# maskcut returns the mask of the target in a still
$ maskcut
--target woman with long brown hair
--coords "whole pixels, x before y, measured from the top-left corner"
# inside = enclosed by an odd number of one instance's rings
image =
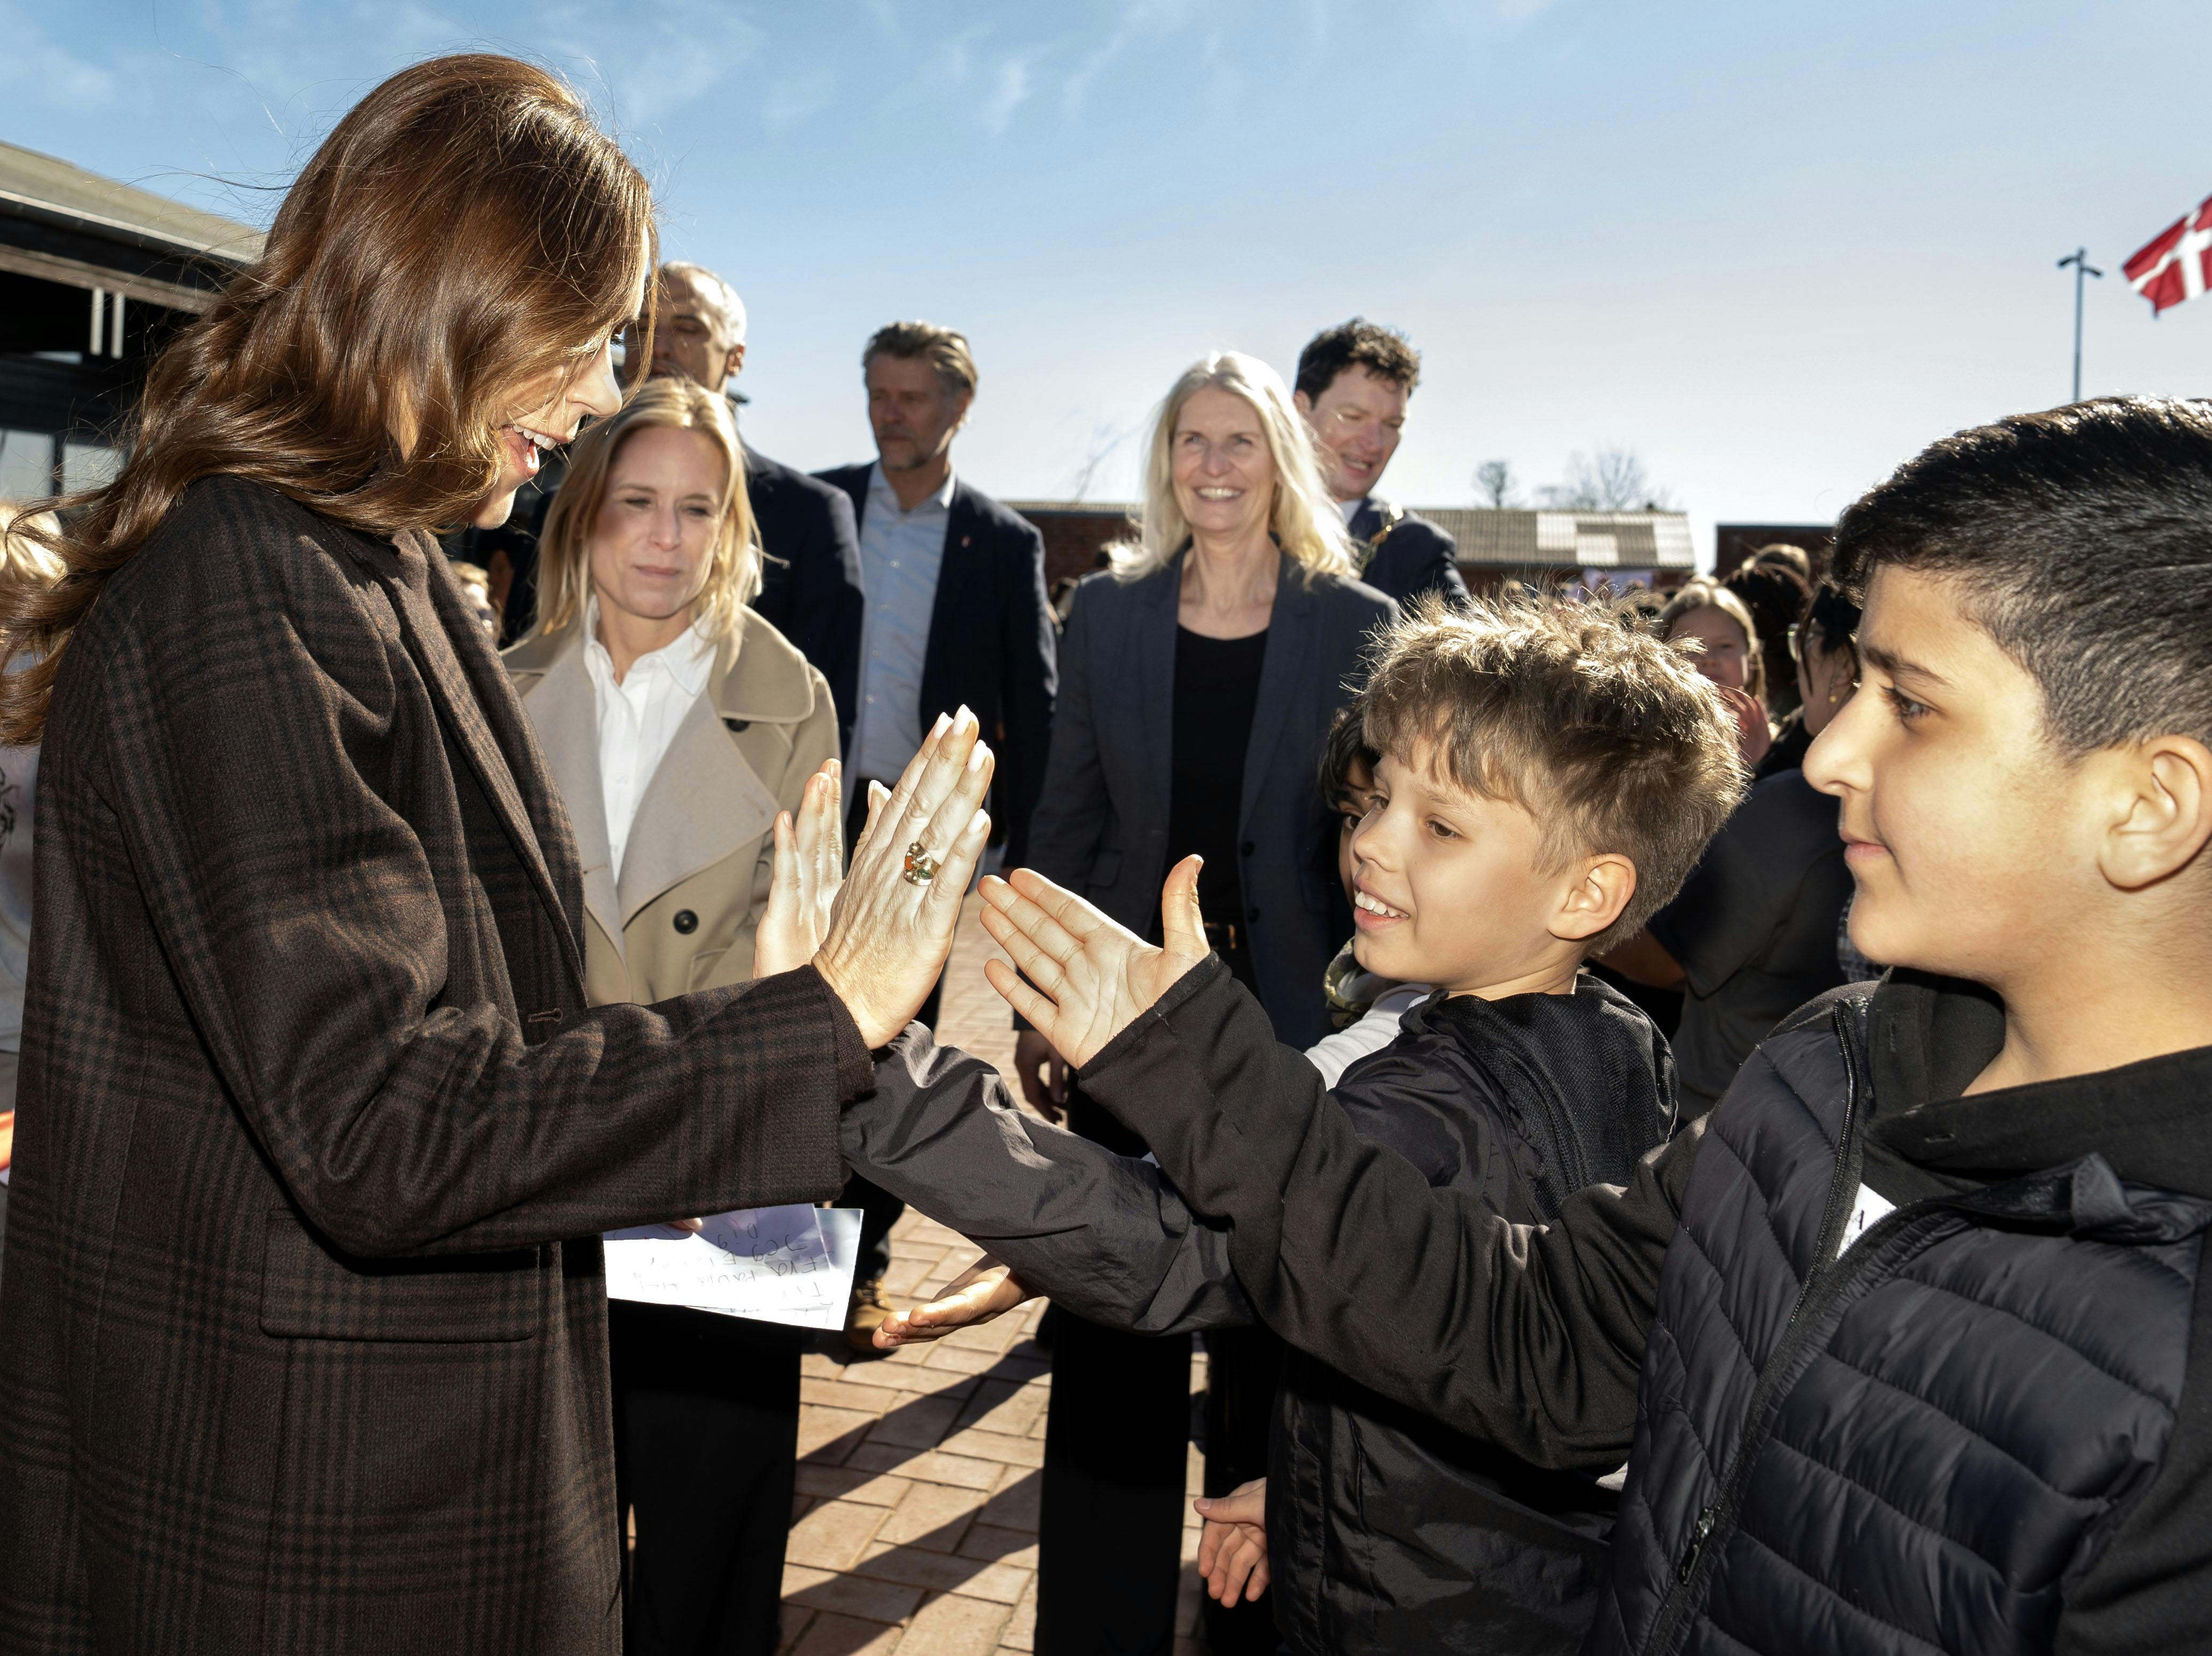
[[[155,366],[119,473],[54,538],[69,573],[54,589],[0,589],[0,659],[33,650],[40,665],[0,679],[0,743],[43,741],[37,898],[0,1323],[0,1647],[40,1651],[613,1653],[620,1636],[600,1231],[655,1219],[829,1196],[842,1184],[837,1117],[935,979],[987,822],[978,809],[991,769],[968,717],[935,732],[857,858],[834,926],[808,967],[653,1005],[586,1005],[576,846],[526,715],[428,531],[457,521],[496,522],[541,451],[617,406],[609,343],[637,314],[654,246],[647,186],[564,84],[523,63],[483,55],[422,63],[386,81],[337,124],[279,209],[264,253]]]

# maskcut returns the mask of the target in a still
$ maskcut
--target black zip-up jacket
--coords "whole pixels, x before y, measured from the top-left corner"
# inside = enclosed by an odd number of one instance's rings
[[[2212,1186],[2212,1047],[2006,1092],[1960,1096],[2002,1045],[2002,1010],[1978,987],[1897,973],[1861,1007],[1818,1004],[1777,1033],[1716,1113],[1645,1160],[1627,1185],[1578,1192],[1548,1228],[1515,1225],[1428,1181],[1405,1159],[1361,1139],[1305,1070],[1273,1050],[1264,1019],[1215,962],[1189,974],[1081,1073],[1085,1088],[1144,1137],[1195,1210],[1230,1219],[1232,1259],[1254,1304],[1288,1338],[1407,1404],[1540,1465],[1571,1465],[1638,1441],[1595,1650],[2041,1650],[2106,1653],[2203,1650],[2212,1609],[2212,1277],[2197,1268]],[[1836,1259],[1840,1215],[1860,1179],[1901,1205]]]
[[[1449,1429],[1292,1346],[1287,1356],[1270,1450],[1267,1529],[1276,1614],[1287,1647],[1299,1656],[1375,1656],[1402,1652],[1565,1653],[1575,1650],[1594,1612],[1616,1494],[1597,1479],[1620,1464],[1618,1454],[1576,1471],[1541,1468]],[[1332,1095],[1362,1137],[1405,1155],[1434,1188],[1459,1191],[1510,1219],[1546,1221],[1574,1191],[1601,1180],[1621,1180],[1673,1127],[1672,1065],[1663,1038],[1626,997],[1585,974],[1572,996],[1523,995],[1497,1001],[1437,996],[1405,1015],[1396,1042],[1347,1070]]]
[[[1286,1366],[1271,1446],[1268,1513],[1277,1617],[1291,1651],[1307,1656],[1423,1650],[1559,1653],[1575,1648],[1595,1610],[1615,1493],[1597,1481],[1625,1458],[1617,1450],[1569,1469],[1537,1466],[1451,1431],[1293,1350]],[[1229,1271],[1227,1234],[1195,1219],[1153,1165],[1111,1153],[1018,1113],[995,1071],[963,1054],[934,1047],[917,1027],[879,1065],[876,1094],[846,1113],[845,1155],[878,1184],[992,1249],[1033,1284],[1091,1319],[1152,1333],[1231,1324],[1250,1314]],[[1626,1178],[1639,1156],[1665,1137],[1674,1119],[1671,1064],[1663,1039],[1632,1002],[1587,975],[1571,996],[1433,998],[1406,1015],[1398,1040],[1346,1071],[1334,1095],[1359,1132],[1407,1156],[1429,1180],[1516,1219],[1549,1218],[1571,1192],[1601,1178]]]

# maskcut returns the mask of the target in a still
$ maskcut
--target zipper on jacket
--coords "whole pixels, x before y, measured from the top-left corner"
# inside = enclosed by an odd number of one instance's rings
[[[1782,1377],[1800,1342],[1806,1311],[1826,1264],[1835,1258],[1860,1174],[1858,1116],[1863,1088],[1863,1063],[1850,1007],[1838,1004],[1832,1016],[1844,1061],[1846,1084],[1844,1112],[1837,1141],[1834,1171],[1812,1262],[1784,1330],[1762,1368],[1743,1414],[1742,1433],[1715,1497],[1699,1512],[1676,1567],[1675,1584],[1664,1600],[1642,1649],[1649,1653],[1670,1650],[1706,1571],[1708,1544],[1715,1530],[1731,1520],[1765,1435],[1761,1421],[1780,1388]]]

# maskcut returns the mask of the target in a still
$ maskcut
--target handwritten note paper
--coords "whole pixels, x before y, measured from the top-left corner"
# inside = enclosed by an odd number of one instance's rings
[[[840,1212],[793,1204],[708,1216],[701,1233],[686,1234],[657,1224],[606,1234],[606,1277],[609,1297],[671,1305],[794,1325],[832,1329],[843,1326],[855,1264],[857,1226]]]

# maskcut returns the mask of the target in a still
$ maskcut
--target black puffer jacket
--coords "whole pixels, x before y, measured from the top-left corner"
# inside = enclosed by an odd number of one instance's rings
[[[2212,1202],[2122,1180],[2100,1153],[2001,1182],[1924,1181],[1899,1168],[1868,1168],[1868,998],[1863,990],[1803,1014],[1759,1049],[1715,1116],[1686,1193],[1643,1368],[1637,1434],[1607,1586],[1587,1649],[1594,1653],[2039,1652],[2050,1649],[2069,1586],[2086,1576],[2164,1459],[2182,1398],[2197,1278]],[[1899,1204],[1847,1245],[1863,1180]]]
[[[2212,1046],[2100,1071],[1966,1095],[2003,1045],[2003,1010],[1985,988],[1893,971],[1867,1005],[1865,1065],[1830,1004],[1772,1035],[1720,1108],[1646,1159],[1626,1184],[1577,1192],[1548,1228],[1515,1226],[1358,1134],[1304,1061],[1276,1046],[1264,1016],[1218,964],[1195,969],[1082,1071],[1084,1087],[1146,1141],[1198,1211],[1227,1216],[1235,1269],[1258,1310],[1288,1338],[1397,1398],[1539,1464],[1570,1468],[1637,1444],[1613,1537],[1613,1579],[1592,1647],[1763,1653],[2056,1651],[2061,1656],[2197,1656],[2212,1644],[2212,1283],[2198,1257],[2212,1204]],[[1859,1179],[1900,1206],[1835,1259],[1832,1221]]]
[[[1620,1464],[1619,1455],[1596,1457],[1585,1470],[1543,1470],[1449,1429],[1295,1349],[1288,1354],[1271,1448],[1268,1517],[1277,1619],[1289,1648],[1302,1656],[1413,1652],[1569,1653],[1577,1647],[1594,1611],[1615,1495],[1596,1479]],[[1550,1221],[1568,1193],[1595,1181],[1623,1182],[1638,1157],[1666,1137],[1674,1119],[1672,1066],[1663,1038],[1626,998],[1585,974],[1573,996],[1525,995],[1497,1001],[1437,997],[1406,1015],[1397,1041],[1349,1069],[1333,1094],[1362,1137],[1396,1149],[1438,1187],[1465,1192],[1489,1210],[1524,1223]]]

